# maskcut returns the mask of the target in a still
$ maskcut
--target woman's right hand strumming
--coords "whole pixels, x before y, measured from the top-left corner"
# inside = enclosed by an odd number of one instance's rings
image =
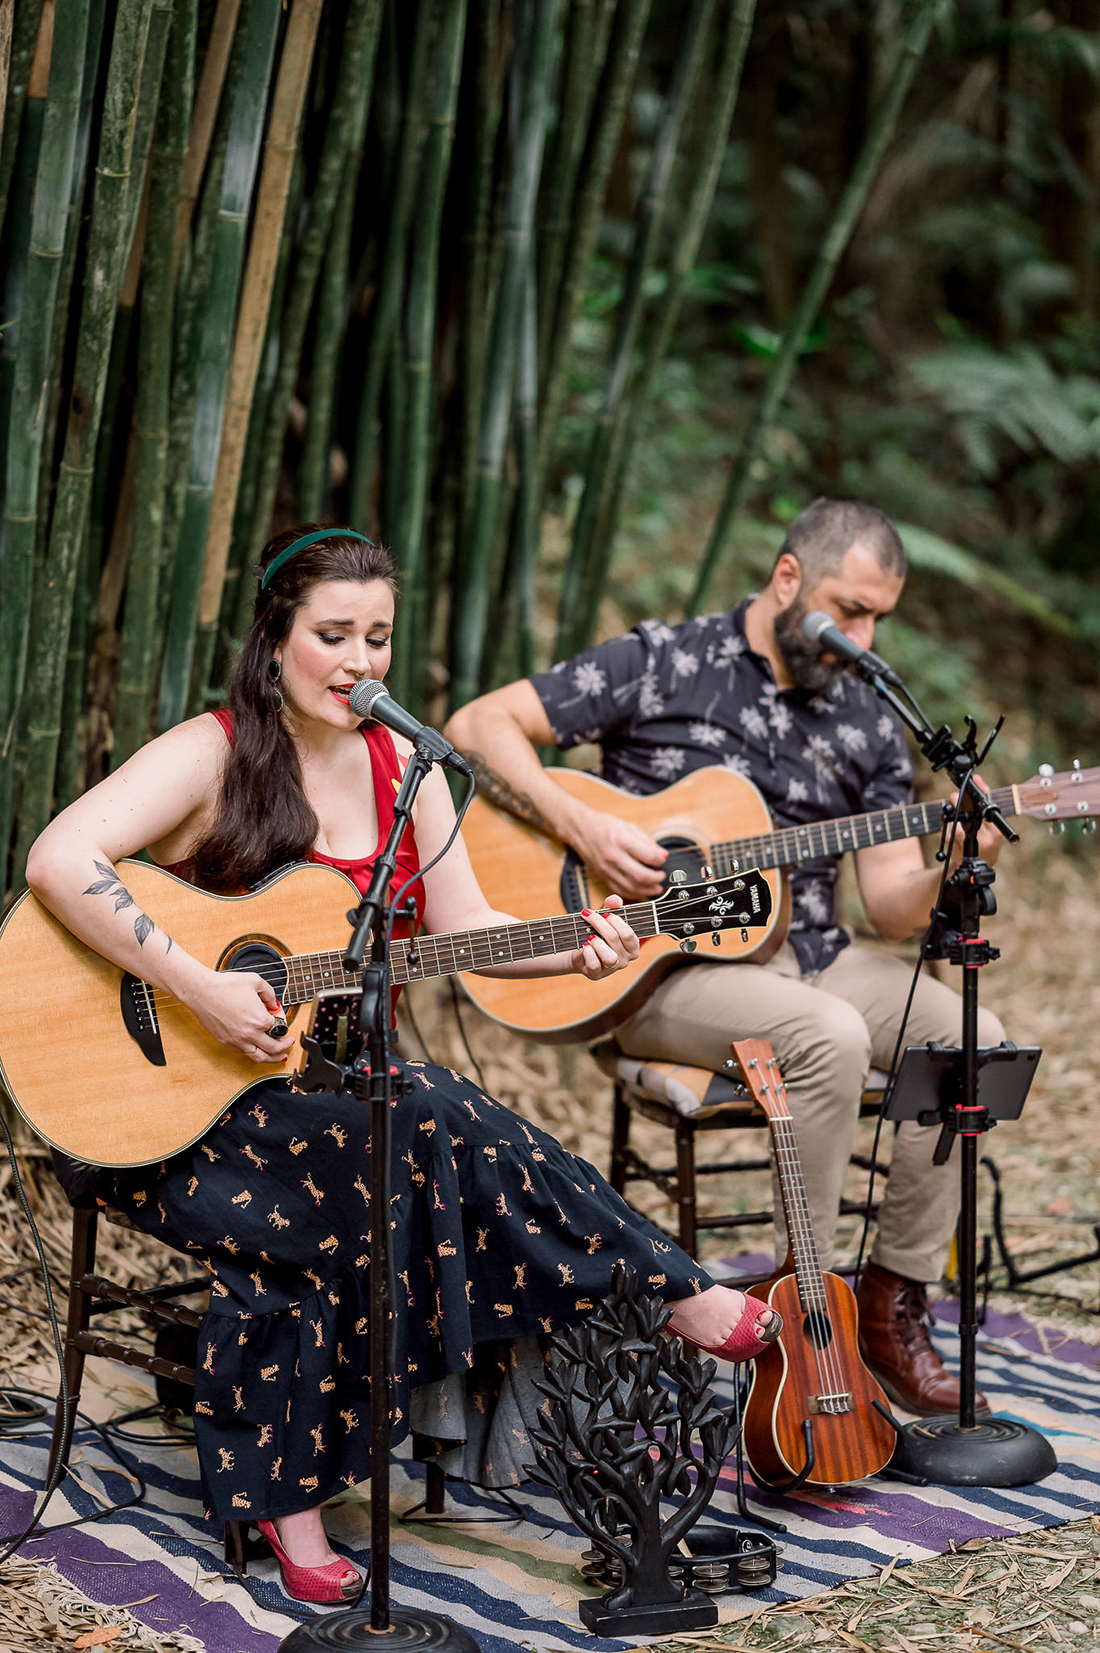
[[[272,1037],[269,1031],[277,1019],[283,1020],[282,1008],[273,987],[261,975],[250,972],[219,971],[201,966],[180,999],[217,1041],[239,1051],[256,1063],[269,1063],[284,1059],[294,1043],[293,1036]]]

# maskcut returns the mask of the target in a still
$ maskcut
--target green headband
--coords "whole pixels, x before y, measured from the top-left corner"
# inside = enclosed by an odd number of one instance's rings
[[[298,538],[273,558],[264,571],[260,583],[260,590],[265,590],[273,577],[288,561],[297,552],[322,540],[335,537],[344,537],[360,541],[376,548],[374,542],[360,533],[346,528],[334,528],[314,531]]]

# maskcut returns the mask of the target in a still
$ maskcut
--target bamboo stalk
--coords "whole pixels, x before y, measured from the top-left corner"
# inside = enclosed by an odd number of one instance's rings
[[[255,206],[228,381],[199,593],[193,709],[201,709],[209,676],[253,396],[269,314],[301,122],[322,10],[322,0],[294,0],[287,26],[273,97]]]
[[[761,395],[737,453],[730,479],[699,569],[687,611],[690,617],[699,612],[742,502],[764,432],[773,421],[789,387],[804,343],[826,296],[839,261],[848,244],[894,130],[903,103],[925,51],[940,0],[919,0],[887,87],[870,120],[865,140],[821,243],[810,274],[797,305],[786,326]]]
[[[370,105],[383,6],[381,0],[352,0],[342,44],[339,75],[326,130],[308,215],[290,285],[279,342],[278,367],[262,441],[249,555],[255,559],[268,536],[286,427],[286,411],[299,370],[305,334],[348,154],[361,150]],[[234,635],[238,640],[246,629],[252,606],[248,580],[243,581],[235,618]]]
[[[556,298],[539,411],[539,462],[541,495],[560,419],[572,349],[572,334],[590,269],[607,184],[635,72],[652,0],[621,0],[615,15],[605,65],[593,110],[593,118],[578,179],[571,216],[571,236],[565,257],[560,289]]]
[[[496,300],[480,427],[479,469],[468,548],[464,554],[454,602],[452,705],[461,705],[478,689],[489,604],[489,572],[498,520],[503,464],[508,434],[517,341],[548,114],[554,38],[559,10],[557,0],[525,0],[524,10],[529,31],[522,76],[523,102],[515,141],[507,207],[504,253]]]
[[[0,563],[0,854],[5,860],[11,831],[13,748],[23,694],[29,627],[38,494],[54,314],[71,189],[84,64],[88,9],[85,0],[57,0],[58,27],[52,50],[42,138],[35,183],[33,222],[23,292],[23,319],[15,365],[9,430],[4,523],[4,555]]]
[[[463,538],[467,538],[477,480],[478,438],[488,320],[491,314],[490,267],[490,230],[493,195],[493,162],[501,105],[496,66],[500,28],[499,0],[474,0],[469,48],[474,57],[473,107],[468,201],[463,246],[464,261],[461,322],[458,340],[462,401],[459,520],[463,525]]]
[[[351,234],[358,180],[359,156],[349,156],[333,222],[331,241],[323,266],[318,297],[309,385],[309,401],[304,445],[298,480],[298,516],[305,522],[322,518],[329,487],[331,439],[340,349],[346,322]]]
[[[174,267],[177,273],[182,260],[212,143],[237,30],[241,0],[218,0],[205,53],[199,85],[195,93],[188,147],[181,178],[175,233]]]
[[[111,767],[117,767],[145,741],[151,717],[157,600],[163,538],[172,346],[174,236],[180,180],[185,157],[193,84],[198,0],[178,0],[170,36],[152,156],[138,349],[137,399],[135,413],[136,461],[134,496],[134,540],[125,597]]]
[[[637,216],[634,245],[626,279],[603,397],[591,439],[583,489],[573,529],[570,553],[561,586],[555,659],[567,658],[590,642],[598,603],[610,562],[612,536],[597,541],[596,532],[610,480],[614,441],[645,306],[646,283],[655,261],[671,176],[683,126],[695,96],[715,0],[690,0],[682,36],[682,48],[676,63],[661,124],[654,146]]]
[[[649,401],[659,366],[664,359],[678,319],[684,293],[711,210],[738,93],[757,0],[732,0],[729,18],[723,22],[724,45],[707,118],[690,171],[694,179],[670,261],[665,290],[658,303],[655,318],[645,331],[643,357],[627,402],[621,405],[608,465],[609,480],[595,534],[597,544],[609,546],[618,518],[628,463],[635,446],[639,420]]]
[[[11,199],[6,254],[3,306],[3,328],[0,332],[0,509],[5,499],[9,424],[15,366],[17,356],[33,215],[33,201],[45,106],[45,97],[25,99],[21,151],[25,164],[17,171]]]
[[[516,370],[514,424],[514,441],[517,481],[508,563],[500,605],[501,622],[495,633],[506,638],[515,635],[515,662],[503,648],[488,677],[487,687],[496,687],[515,676],[529,676],[535,669],[536,570],[539,541],[537,479],[538,326],[536,274],[532,258],[527,271]]]
[[[20,143],[22,118],[28,94],[28,84],[35,57],[44,0],[21,0],[14,16],[6,96],[4,101],[3,132],[0,141],[0,230],[3,226],[16,156]],[[45,97],[44,86],[38,95]]]
[[[614,0],[573,0],[566,39],[557,130],[540,210],[538,269],[541,298],[539,325],[539,373],[546,372],[552,328],[560,284],[574,192],[592,112],[593,99],[607,51],[608,36],[615,7]]]
[[[185,716],[194,652],[196,619],[223,424],[234,325],[244,259],[249,207],[255,183],[281,10],[280,0],[250,0],[242,26],[241,71],[234,93],[220,200],[214,225],[210,283],[200,317],[197,391],[175,571],[162,665],[158,725],[162,732]]]
[[[2,144],[3,129],[6,117],[14,24],[14,0],[0,0],[0,144]]]
[[[72,615],[74,581],[90,505],[96,445],[102,417],[118,293],[128,251],[124,240],[133,138],[152,0],[118,0],[104,102],[73,387],[44,574],[44,602],[36,616],[32,651],[23,796],[13,873],[14,880],[21,883],[28,849],[50,816],[64,683],[63,669]]]
[[[351,467],[349,494],[349,525],[366,530],[371,493],[377,466],[381,429],[380,406],[399,320],[407,252],[409,225],[415,199],[422,144],[425,134],[423,99],[433,31],[427,27],[422,14],[414,31],[396,166],[382,257],[382,269],[373,305],[371,333],[365,367]],[[440,0],[433,0],[434,13]]]
[[[410,271],[403,368],[407,394],[399,507],[392,536],[404,573],[403,601],[398,613],[395,636],[396,687],[399,698],[407,696],[413,673],[413,639],[420,635],[425,605],[426,547],[425,523],[430,479],[432,386],[431,371],[435,339],[441,228],[446,184],[450,167],[466,19],[466,0],[446,0],[435,48],[432,78],[433,90],[416,207]]]

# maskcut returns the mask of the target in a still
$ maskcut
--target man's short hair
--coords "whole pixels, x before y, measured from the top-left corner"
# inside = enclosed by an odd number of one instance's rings
[[[802,570],[804,590],[813,590],[825,576],[838,572],[848,551],[858,540],[871,547],[882,570],[894,577],[904,578],[908,567],[905,552],[896,529],[884,513],[874,506],[859,500],[818,497],[790,525],[779,554],[788,553],[796,558]]]

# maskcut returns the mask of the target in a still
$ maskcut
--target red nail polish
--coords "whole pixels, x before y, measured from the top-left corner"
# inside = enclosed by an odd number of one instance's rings
[[[582,909],[581,916],[588,918],[591,916],[591,911],[588,909]]]
[[[594,934],[590,934],[587,938],[586,945],[593,942],[596,939]]]

